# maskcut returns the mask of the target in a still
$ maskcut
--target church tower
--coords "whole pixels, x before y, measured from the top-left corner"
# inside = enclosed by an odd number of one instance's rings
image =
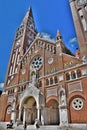
[[[37,29],[36,31],[33,15],[32,13],[32,9],[30,6],[30,8],[27,12],[19,28],[17,29],[16,34],[15,36],[13,45],[11,54],[8,67],[6,78],[5,82],[5,86],[8,86],[13,78],[14,78],[15,74],[19,73],[18,72],[19,62],[28,49],[30,45],[33,41],[34,40],[37,33]]]
[[[71,9],[74,22],[77,36],[80,49],[81,57],[83,57],[87,59],[87,0],[70,0],[70,5]]]

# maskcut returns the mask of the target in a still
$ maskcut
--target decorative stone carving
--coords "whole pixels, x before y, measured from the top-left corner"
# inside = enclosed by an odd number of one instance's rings
[[[60,77],[59,75],[59,81],[65,80],[64,79],[63,75],[62,74]]]
[[[86,75],[87,73],[87,69],[82,69],[82,75]]]
[[[53,89],[49,90],[48,88],[47,93],[47,97],[53,96],[57,96],[57,88]]]
[[[9,98],[8,96],[8,101],[6,102],[11,103],[13,102],[13,98],[15,97],[11,96]]]
[[[26,73],[26,69],[23,69],[22,71],[22,75],[24,75]]]
[[[48,60],[48,64],[52,64],[53,62],[53,58],[49,58]]]
[[[69,94],[76,91],[83,91],[82,88],[82,86],[81,81],[77,81],[79,82],[76,82],[68,84],[68,90]]]

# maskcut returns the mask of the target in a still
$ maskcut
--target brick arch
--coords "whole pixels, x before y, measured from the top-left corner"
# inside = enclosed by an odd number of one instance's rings
[[[83,94],[75,92],[73,94],[70,95],[69,99],[67,100],[68,102],[69,109],[68,109],[69,111],[68,112],[69,112],[69,121],[70,123],[85,123],[85,120],[87,120],[87,117],[84,118],[85,109],[84,108],[86,107],[86,102],[85,101],[86,101],[86,98],[83,96]],[[74,98],[80,98],[83,99],[84,105],[83,105],[83,108],[81,110],[76,110],[72,107],[72,103],[71,103]],[[83,117],[81,118],[81,117]],[[85,119],[86,118],[86,119]],[[84,119],[84,120],[83,120]]]
[[[71,102],[74,98],[75,98],[79,97],[85,100],[86,100],[86,96],[85,98],[82,93],[75,92],[71,94],[67,101],[68,101],[69,106]]]
[[[58,97],[54,96],[50,96],[52,97],[48,97],[46,100],[46,105],[49,101],[53,100],[56,100],[58,103],[59,105],[59,102]]]
[[[58,102],[58,98],[55,96],[51,96],[47,98],[46,103],[46,107],[45,111],[46,109],[46,114],[49,114],[49,120],[47,117],[47,125],[56,125],[60,124],[59,111],[59,106],[58,108],[59,103]]]
[[[6,121],[10,121],[11,119],[11,114],[7,114],[7,111],[8,107],[12,106],[11,107],[13,106],[10,104],[8,104],[5,110],[5,116],[4,120]]]

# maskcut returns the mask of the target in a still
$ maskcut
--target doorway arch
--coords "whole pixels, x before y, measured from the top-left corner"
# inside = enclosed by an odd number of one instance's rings
[[[27,97],[23,100],[22,104],[22,108],[21,119],[23,122],[24,114],[24,108],[26,112],[25,119],[28,124],[34,124],[35,120],[37,117],[37,105],[34,97],[30,96],[31,97]]]
[[[58,125],[60,123],[59,116],[59,107],[58,109],[59,104],[58,103],[55,99],[52,99],[48,101],[46,105],[47,121],[46,120],[48,126],[49,125]]]

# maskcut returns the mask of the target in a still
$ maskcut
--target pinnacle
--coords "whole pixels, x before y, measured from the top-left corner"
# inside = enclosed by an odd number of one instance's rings
[[[27,24],[27,22],[31,16],[32,20],[33,18],[32,8],[31,5],[27,12],[22,22],[22,24]]]
[[[56,38],[58,39],[62,39],[62,36],[59,30],[57,32]]]

